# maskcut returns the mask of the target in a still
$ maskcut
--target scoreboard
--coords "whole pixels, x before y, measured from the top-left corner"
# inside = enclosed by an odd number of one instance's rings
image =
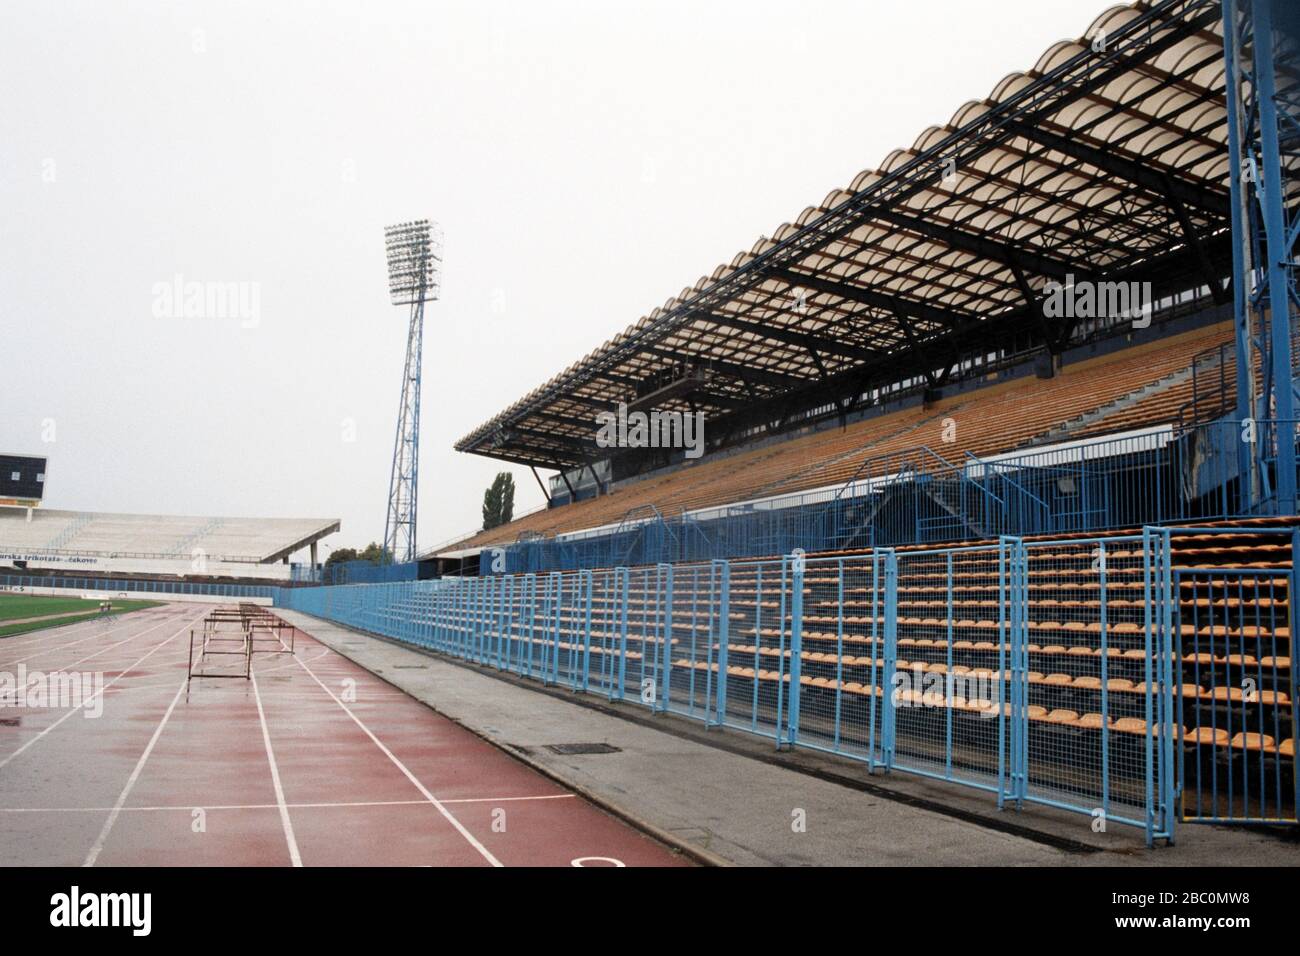
[[[32,507],[39,504],[43,497],[47,461],[45,457],[8,454],[0,454],[0,505]]]

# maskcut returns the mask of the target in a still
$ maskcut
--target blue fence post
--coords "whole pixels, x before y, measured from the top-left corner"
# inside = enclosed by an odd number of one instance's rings
[[[465,646],[465,659],[474,662],[480,662],[481,634],[482,627],[481,610],[483,579],[479,577],[463,578],[466,596],[464,628]]]
[[[492,619],[493,609],[494,579],[490,577],[478,577],[480,595],[479,616],[480,620],[479,635],[479,648],[478,661],[480,665],[487,665],[491,664]]]
[[[1030,617],[1030,603],[1028,553],[1022,539],[1016,537],[1013,544],[1013,553],[1015,558],[1017,598],[1015,602],[1016,618],[1012,644],[1015,666],[1013,670],[1014,693],[1008,720],[1013,722],[1018,742],[1016,790],[1016,808],[1021,809],[1028,794],[1029,761],[1028,756],[1028,675],[1029,671],[1028,624]]]
[[[583,587],[583,599],[585,608],[582,641],[581,688],[584,693],[589,690],[590,661],[591,653],[590,646],[592,630],[594,587],[594,574],[590,569],[582,572],[581,583]],[[578,674],[574,673],[574,685],[576,690],[579,682]]]
[[[454,612],[456,589],[456,580],[448,578],[440,581],[437,603],[438,610],[436,618],[435,633],[435,638],[440,650],[455,656],[454,633],[452,629],[454,617]]]
[[[496,576],[498,597],[498,607],[496,625],[496,666],[498,670],[504,670],[508,667],[507,647],[510,631],[510,621],[509,617],[510,607],[507,595],[512,578],[504,573]]]
[[[438,579],[430,582],[431,588],[430,592],[431,610],[430,637],[433,647],[440,652],[447,652],[444,626],[446,609],[446,596],[448,592],[446,579]]]
[[[883,550],[885,586],[884,616],[884,683],[882,690],[882,739],[881,744],[882,762],[887,772],[893,768],[895,748],[895,723],[894,679],[897,657],[897,584],[898,578],[897,557],[893,548],[887,548]]]
[[[998,720],[1005,730],[1008,752],[1006,783],[1007,798],[1015,802],[1018,808],[1020,757],[1020,724],[1012,715],[1018,713],[1017,705],[1019,665],[1019,626],[1023,612],[1020,588],[1018,552],[1015,546],[1017,542],[1014,537],[1004,536],[1000,541],[1005,559],[1006,622],[1002,640],[1007,667],[1001,673],[1002,688],[999,693],[998,708]]]
[[[482,592],[482,638],[478,652],[478,663],[485,667],[492,667],[495,656],[494,648],[497,643],[497,576],[491,574],[479,579]]]
[[[796,745],[799,727],[800,705],[803,592],[806,562],[804,552],[796,550],[791,557],[791,602],[790,647],[791,660],[789,677],[790,685],[786,735],[788,744],[792,748]]]
[[[559,683],[560,667],[560,631],[564,610],[564,575],[557,571],[551,571],[550,579],[551,591],[551,612],[550,616],[551,637],[546,646],[547,657],[542,669],[549,665],[550,669],[542,683],[552,684]]]
[[[1146,726],[1144,736],[1144,820],[1146,844],[1151,847],[1154,843],[1154,826],[1155,810],[1154,787],[1155,762],[1153,732],[1153,722],[1155,714],[1153,654],[1158,647],[1157,631],[1159,612],[1154,603],[1156,597],[1161,591],[1158,579],[1160,572],[1153,528],[1147,526],[1142,529],[1144,606],[1144,678],[1147,691],[1144,695],[1144,714]]]
[[[464,642],[461,633],[461,609],[464,605],[465,597],[465,582],[463,578],[456,578],[448,585],[446,605],[447,613],[447,623],[443,629],[447,642],[447,650],[455,657],[464,658],[463,646]]]
[[[502,653],[500,666],[507,671],[511,669],[511,664],[514,640],[515,587],[517,576],[512,574],[503,577],[503,602],[505,610],[505,615]]]
[[[996,705],[998,709],[998,792],[997,807],[1002,810],[1009,789],[1008,780],[1013,760],[1009,757],[1014,751],[1014,744],[1007,741],[1008,731],[1005,712],[1005,699],[1009,697],[1008,664],[1011,627],[1012,585],[1009,576],[1008,540],[999,539],[998,567],[999,583],[999,610],[998,685]]]
[[[471,582],[464,578],[458,578],[454,581],[451,626],[451,637],[456,655],[463,660],[468,659],[469,634],[469,599]]]
[[[945,776],[951,776],[953,770],[954,692],[953,653],[955,616],[954,611],[953,579],[954,571],[953,552],[949,550],[946,555],[945,568],[945,616],[946,620],[945,637],[945,697],[947,705],[945,709]]]
[[[1180,633],[1178,595],[1175,589],[1176,579],[1172,561],[1172,543],[1170,530],[1162,527],[1159,531],[1162,570],[1161,579],[1163,587],[1162,604],[1163,609],[1160,648],[1161,669],[1160,673],[1161,753],[1160,777],[1161,788],[1160,828],[1168,844],[1174,843],[1176,784],[1175,766],[1177,757],[1175,735],[1181,724],[1176,715],[1175,702],[1181,703],[1181,695],[1175,697],[1174,665]]]
[[[1099,578],[1099,604],[1100,702],[1102,721],[1100,730],[1101,738],[1101,809],[1104,819],[1110,813],[1110,715],[1108,689],[1109,671],[1108,574],[1108,555],[1106,543],[1103,539],[1098,544],[1097,558]]]
[[[615,568],[615,588],[617,596],[618,620],[617,683],[611,689],[611,697],[620,700],[624,699],[625,691],[627,654],[628,610],[631,581],[630,569],[624,567]]]
[[[478,628],[478,639],[477,662],[482,666],[492,666],[492,619],[494,611],[494,578],[490,576],[481,576],[475,579],[478,592],[477,608]]]
[[[465,624],[466,646],[466,659],[472,661],[478,661],[478,650],[480,642],[480,627],[481,577],[466,578],[466,613]]]
[[[535,662],[538,674],[538,679],[545,683],[548,671],[549,637],[551,623],[552,593],[552,576],[548,572],[540,582],[542,587],[541,612],[541,619],[538,636],[539,653],[536,661],[530,661],[530,669]]]
[[[1296,638],[1296,609],[1300,599],[1300,529],[1294,529],[1291,535],[1291,571],[1288,581],[1288,599],[1292,623],[1291,637],[1293,642]],[[1290,682],[1289,692],[1292,703],[1291,712],[1291,738],[1293,742],[1300,741],[1300,712],[1295,703],[1300,697],[1300,678],[1293,659],[1293,665],[1290,669]],[[1293,790],[1293,804],[1298,818],[1300,818],[1300,775],[1293,755],[1292,766]]]
[[[528,602],[529,612],[526,668],[521,664],[521,671],[531,678],[533,673],[534,650],[536,638],[537,590],[536,574],[531,572],[525,577],[528,588]]]
[[[463,593],[462,604],[459,614],[459,630],[462,659],[469,661],[474,660],[475,635],[474,616],[474,603],[477,584],[477,578],[460,578],[460,587]]]
[[[868,773],[874,773],[877,761],[877,713],[883,713],[884,695],[882,688],[884,669],[883,663],[882,632],[879,624],[883,602],[883,553],[873,548],[871,559],[870,675],[867,685],[868,694],[868,732],[867,751]],[[842,602],[837,609],[837,633],[843,634],[844,610]]]
[[[727,701],[727,676],[730,635],[730,574],[731,562],[724,560],[713,560],[712,565],[718,579],[719,596],[718,607],[719,622],[717,630],[718,652],[718,676],[716,684],[715,724],[721,726],[725,720]]]
[[[672,646],[674,630],[674,569],[672,564],[659,564],[656,577],[664,594],[662,622],[662,640],[659,650],[660,654],[659,683],[656,688],[655,706],[651,709],[661,712],[667,712],[671,688]]]
[[[843,629],[844,619],[843,609],[844,595],[844,576],[845,570],[844,559],[840,558],[836,563],[837,572],[836,623],[836,658],[833,750],[840,750],[843,706],[843,694],[845,689],[844,670],[844,633]],[[873,642],[870,654],[874,660],[876,649]]]
[[[782,727],[785,721],[785,711],[788,692],[785,687],[788,670],[786,666],[786,616],[788,604],[789,572],[789,555],[782,555],[779,570],[779,611],[777,620],[778,647],[777,670],[776,712],[773,734],[777,750],[782,746]],[[761,633],[760,629],[756,626],[756,633]]]

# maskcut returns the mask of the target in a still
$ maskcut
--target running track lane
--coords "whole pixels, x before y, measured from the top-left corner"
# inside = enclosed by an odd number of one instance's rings
[[[190,627],[210,608],[171,604],[131,614],[111,628],[50,628],[45,641],[0,646],[0,670],[14,671],[17,660],[46,671],[96,669],[104,674],[103,716],[89,720],[79,712],[0,707],[0,861],[10,865],[570,865],[577,859],[588,865],[686,865],[686,860],[299,632],[296,655],[260,653],[254,659],[255,680],[184,680]]]

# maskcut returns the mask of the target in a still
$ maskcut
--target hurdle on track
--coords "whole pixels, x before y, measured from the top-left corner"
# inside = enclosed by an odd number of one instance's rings
[[[250,677],[252,658],[259,650],[265,653],[295,653],[297,630],[275,615],[256,605],[242,604],[237,608],[217,608],[204,617],[199,630],[191,629],[187,681],[197,677]],[[233,670],[209,660],[221,656],[243,657],[243,666]]]

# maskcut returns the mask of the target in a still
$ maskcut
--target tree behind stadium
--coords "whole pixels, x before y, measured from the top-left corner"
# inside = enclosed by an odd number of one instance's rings
[[[510,522],[513,516],[513,506],[515,487],[512,475],[507,472],[499,472],[490,486],[485,490],[482,508],[483,522],[483,530],[488,530]]]

